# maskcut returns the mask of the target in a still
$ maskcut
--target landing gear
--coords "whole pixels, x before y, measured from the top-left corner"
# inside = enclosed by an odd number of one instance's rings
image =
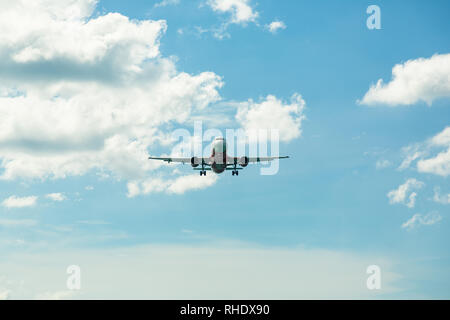
[[[202,162],[202,170],[200,172],[200,176],[206,176],[205,163],[203,159]]]
[[[239,174],[237,168],[237,164],[235,160],[234,166],[233,170],[234,169],[232,172],[232,176],[236,175],[237,177],[238,175]]]

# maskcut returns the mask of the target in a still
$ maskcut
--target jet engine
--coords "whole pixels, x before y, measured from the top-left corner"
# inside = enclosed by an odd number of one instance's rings
[[[240,158],[238,162],[241,167],[245,167],[247,166],[249,162],[249,158],[246,156],[244,156]]]
[[[199,166],[200,163],[200,159],[196,157],[192,157],[190,162],[192,167],[194,167],[194,168]]]

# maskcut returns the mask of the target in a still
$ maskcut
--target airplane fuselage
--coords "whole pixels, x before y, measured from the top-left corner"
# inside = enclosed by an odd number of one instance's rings
[[[227,166],[227,145],[225,139],[219,137],[214,140],[212,144],[212,148],[211,159],[212,161],[211,168],[215,173],[219,174],[225,171]]]

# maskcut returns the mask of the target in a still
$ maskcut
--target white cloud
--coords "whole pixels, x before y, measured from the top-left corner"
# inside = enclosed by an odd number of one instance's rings
[[[431,138],[431,144],[435,145],[436,146],[442,146],[446,147],[450,146],[450,126],[448,127],[447,127],[441,132],[435,136]]]
[[[429,58],[419,58],[414,60],[410,60],[402,64],[397,64],[392,70],[392,79],[389,83],[384,84],[382,79],[378,80],[377,84],[371,87],[365,95],[360,103],[368,105],[385,104],[392,106],[405,105],[410,105],[422,101],[426,102],[430,106],[435,99],[446,97],[450,97],[450,54],[437,54]]]
[[[402,162],[398,169],[403,170],[409,168],[411,164],[412,163],[423,155],[423,152],[422,152],[418,150],[418,146],[408,146],[410,147],[403,148],[403,152],[407,154],[405,158]]]
[[[103,169],[111,172],[120,177],[140,176],[159,165],[147,161],[147,148],[156,141],[155,134],[158,125],[172,121],[184,122],[188,117],[192,107],[202,108],[219,97],[216,89],[221,86],[220,78],[211,73],[204,73],[197,76],[190,76],[181,72],[173,77],[162,70],[161,79],[156,82],[138,85],[128,84],[121,88],[112,88],[99,84],[73,84],[68,86],[75,91],[66,97],[61,97],[54,99],[49,96],[41,97],[31,90],[26,97],[10,97],[0,98],[0,157],[3,158],[1,165],[5,169],[1,178],[10,180],[18,178],[62,178],[73,175],[81,175],[92,169]],[[64,83],[53,93],[58,95],[68,88]]]
[[[422,188],[424,185],[424,183],[413,178],[407,180],[404,184],[400,185],[397,189],[390,191],[387,195],[389,199],[390,204],[397,204],[395,203],[405,204],[407,207],[412,208],[415,206],[415,202],[417,194],[416,192],[412,192],[412,190],[416,190]]]
[[[141,194],[141,191],[140,186],[138,182],[129,182],[127,185],[127,191],[128,189],[127,196],[127,197],[132,198],[137,196]]]
[[[404,160],[399,168],[400,169],[406,169],[415,161],[417,161],[417,170],[422,173],[429,173],[445,177],[450,175],[450,127],[446,127],[443,131],[425,142],[404,148],[406,155]]]
[[[420,214],[416,214],[412,216],[409,220],[402,224],[402,228],[406,229],[411,230],[422,225],[429,226],[434,224],[442,220],[442,218],[438,213],[432,212],[434,213],[428,213],[428,214],[424,216]]]
[[[87,186],[86,185],[85,190],[90,191],[94,190],[94,187],[92,186]]]
[[[302,122],[305,118],[304,114],[305,102],[299,94],[294,94],[290,104],[286,104],[274,96],[270,95],[261,103],[257,103],[252,100],[238,104],[238,111],[236,118],[246,132],[248,133],[254,130],[278,130],[280,141],[288,142],[296,138],[300,137],[302,132],[301,127]]]
[[[254,11],[250,4],[251,0],[208,0],[207,3],[214,11],[222,13],[227,13],[231,14],[230,23],[239,24],[245,24],[249,22],[254,22],[258,16],[258,12]]]
[[[153,172],[164,164],[147,160],[149,149],[167,145],[168,129],[184,125],[195,116],[200,118],[215,111],[208,111],[221,99],[219,90],[223,85],[222,78],[211,71],[193,74],[177,71],[176,59],[161,56],[159,42],[166,29],[166,21],[132,20],[118,13],[93,14],[97,4],[96,0],[47,0],[29,1],[0,1],[0,179],[7,180],[29,179],[33,180],[62,179],[94,172],[98,175],[130,181],[153,181],[158,179]],[[283,126],[282,141],[288,141],[299,136],[304,102],[298,95],[289,106],[270,95],[265,103],[258,104],[251,101],[245,103],[240,116],[241,120],[249,120],[246,126],[262,121],[263,126],[271,125],[264,113],[272,108],[279,126]],[[256,20],[257,15],[246,1],[211,1],[216,11],[231,13],[233,24]],[[181,176],[163,183],[165,192],[181,194],[191,187],[196,189],[211,185],[214,181],[209,177],[200,182]],[[129,195],[133,195],[133,187],[129,187]]]
[[[0,219],[0,226],[3,227],[29,227],[33,226],[37,224],[37,222],[36,220],[26,219],[19,220],[11,219]]]
[[[57,202],[59,202],[63,201],[67,199],[65,195],[61,193],[50,193],[52,194],[47,194],[45,197],[51,200]]]
[[[229,38],[230,34],[226,31],[231,24],[246,26],[250,23],[256,23],[259,13],[252,8],[251,4],[251,0],[207,0],[206,3],[214,12],[230,15],[229,16],[226,21],[218,27],[206,28],[196,26],[196,33],[200,35],[206,32],[212,32],[213,36],[219,39]]]
[[[210,173],[206,176],[201,177],[197,174],[190,175],[178,177],[175,181],[171,182],[167,189],[169,193],[179,194],[183,194],[188,190],[192,190],[203,189],[210,186],[214,185],[218,179],[218,175]]]
[[[450,193],[446,194],[441,194],[440,192],[440,188],[438,187],[434,189],[434,195],[433,200],[438,203],[443,204],[450,204]]]
[[[431,173],[442,176],[446,176],[450,175],[450,148],[446,151],[438,154],[434,157],[427,159],[425,159],[418,161],[417,166],[419,172]]]
[[[127,183],[128,192],[127,196],[130,198],[138,196],[152,193],[165,192],[169,194],[182,194],[189,190],[197,190],[206,188],[215,184],[218,178],[216,174],[210,172],[210,173],[205,176],[199,176],[198,174],[194,174],[185,176],[181,176],[174,179],[169,179],[167,180],[159,178],[152,178],[142,181],[137,181]]]
[[[162,1],[155,4],[154,7],[165,7],[171,5],[178,5],[180,2],[180,0],[162,0]]]
[[[37,196],[22,197],[10,196],[10,197],[4,200],[3,199],[2,206],[3,206],[7,208],[17,208],[30,207],[35,206],[36,203],[38,198]]]
[[[276,20],[276,21],[271,22],[270,24],[266,25],[266,28],[273,34],[277,33],[279,30],[286,29],[286,26],[284,22]]]
[[[121,62],[113,66],[129,71],[139,71],[141,62],[145,59],[156,57],[159,53],[158,38],[166,27],[165,21],[147,21],[133,22],[123,15],[116,13],[111,13],[91,18],[97,2],[93,0],[61,0],[57,1],[41,0],[31,2],[24,0],[8,2],[3,0],[0,4],[0,47],[8,53],[2,57],[19,65],[52,60],[57,63],[66,61],[76,62],[85,66],[94,66],[101,62]]]
[[[201,110],[220,98],[218,90],[222,85],[221,78],[210,71],[193,75],[177,71],[173,60],[162,57],[159,53],[159,37],[165,32],[166,21],[135,21],[116,13],[91,17],[96,1],[83,0],[47,1],[43,3],[26,1],[2,2],[0,25],[0,51],[4,59],[0,59],[0,86],[6,94],[0,97],[0,168],[4,169],[0,178],[10,180],[21,178],[42,179],[82,175],[91,170],[112,173],[115,177],[129,179],[143,176],[161,165],[147,160],[147,149],[158,141],[160,135],[159,126],[173,122],[184,123],[194,109]]]
[[[417,168],[419,172],[430,173],[442,176],[446,176],[450,175],[450,127],[446,127],[443,131],[432,138],[428,143],[430,147],[442,148],[442,147],[446,149],[433,157],[425,159],[422,159],[417,162]]]

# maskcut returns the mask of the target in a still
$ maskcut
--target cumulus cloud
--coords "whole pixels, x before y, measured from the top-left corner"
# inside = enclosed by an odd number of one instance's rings
[[[402,224],[402,228],[406,229],[411,230],[422,225],[427,226],[433,225],[442,220],[442,216],[435,212],[434,212],[425,215],[417,214],[413,215],[409,220]]]
[[[445,177],[450,175],[450,127],[446,127],[442,132],[422,143],[420,143],[404,148],[405,158],[399,169],[407,169],[412,163],[417,162],[416,165],[418,171],[422,173],[429,173]]]
[[[266,29],[273,34],[277,33],[279,30],[286,29],[286,26],[284,22],[276,20],[276,21],[271,22],[270,24],[266,25]]]
[[[280,141],[288,142],[296,138],[300,137],[302,132],[301,128],[302,122],[305,118],[304,114],[305,102],[299,94],[294,94],[291,99],[290,103],[285,103],[274,96],[270,95],[266,97],[266,99],[259,103],[250,100],[239,104],[236,118],[243,128],[248,133],[254,130],[278,130]]]
[[[231,36],[227,31],[228,27],[233,24],[238,25],[245,26],[249,23],[255,23],[259,15],[258,12],[253,9],[251,5],[251,0],[207,0],[206,3],[213,11],[222,14],[226,14],[229,16],[225,22],[218,27],[207,28],[197,27],[196,28],[197,33],[200,34],[207,32],[212,32],[214,36],[219,39],[223,39]]]
[[[38,198],[37,196],[21,197],[14,196],[10,196],[10,197],[4,200],[3,199],[2,206],[3,206],[7,208],[19,208],[30,207],[35,206]]]
[[[150,170],[157,168],[159,164],[147,161],[147,149],[158,140],[158,126],[172,122],[184,123],[194,108],[200,110],[220,98],[218,90],[222,85],[221,78],[210,71],[194,75],[176,71],[174,61],[159,55],[159,37],[165,32],[166,21],[133,21],[117,13],[91,17],[97,1],[83,0],[64,0],[60,1],[31,1],[1,2],[0,18],[0,50],[5,68],[0,68],[0,86],[4,94],[0,98],[0,166],[3,170],[1,179],[34,178],[43,179],[82,175],[91,170],[107,171],[118,177],[127,179],[143,175]]]
[[[113,172],[120,177],[138,176],[156,166],[146,160],[147,148],[156,140],[154,134],[158,125],[172,121],[182,122],[186,120],[192,107],[202,108],[219,98],[217,88],[221,86],[220,78],[211,73],[204,73],[197,76],[192,76],[182,73],[172,76],[161,70],[160,79],[140,84],[126,84],[121,88],[108,87],[98,83],[88,84],[59,84],[53,93],[43,96],[32,89],[28,91],[26,96],[0,98],[0,154],[4,171],[1,177],[5,179],[26,178],[62,178],[72,175],[82,175],[91,169],[102,168]],[[53,94],[59,97],[52,98]]]
[[[420,58],[408,61],[402,64],[395,65],[392,70],[392,79],[389,83],[385,84],[382,79],[378,80],[377,84],[372,86],[359,103],[367,105],[384,104],[391,106],[408,105],[423,101],[430,106],[435,99],[446,97],[450,97],[450,54],[437,54],[429,58]]]
[[[254,22],[258,16],[258,12],[254,11],[250,4],[251,0],[208,0],[207,3],[214,11],[221,13],[227,13],[231,15],[229,23],[240,24],[245,24],[249,22]]]
[[[85,72],[90,67],[96,68],[101,62],[110,67],[119,68],[123,71],[139,71],[143,60],[156,57],[159,53],[159,37],[166,27],[165,21],[131,21],[126,17],[117,13],[111,13],[91,19],[97,0],[63,0],[57,1],[39,0],[31,2],[24,0],[17,1],[1,1],[0,6],[0,47],[3,53],[2,61],[13,65],[7,67],[7,71],[27,71],[20,67],[27,65],[36,68],[47,66],[60,67],[72,62],[72,66],[81,67],[81,72]]]
[[[417,198],[417,193],[412,191],[413,190],[421,189],[424,185],[424,183],[413,178],[407,180],[404,184],[400,185],[397,189],[390,191],[387,195],[389,199],[390,204],[394,204],[398,203],[401,204],[405,204],[407,207],[412,208],[415,206],[416,196]]]
[[[61,202],[67,199],[65,195],[61,193],[50,193],[52,194],[47,194],[46,197],[47,198],[53,201],[57,202]]]
[[[27,179],[36,180],[56,179],[84,175],[90,172],[128,181],[142,181],[153,180],[154,171],[164,164],[147,160],[150,149],[168,145],[169,128],[185,125],[194,118],[213,113],[207,108],[214,108],[215,103],[221,99],[219,91],[223,84],[222,78],[213,72],[190,74],[177,70],[175,59],[162,56],[160,49],[160,39],[167,29],[165,20],[132,20],[118,13],[99,14],[93,15],[97,0],[47,0],[29,1],[0,1],[0,179],[7,180]],[[283,142],[299,136],[304,101],[296,97],[291,105],[284,105],[271,95],[266,102],[272,104],[279,124],[287,127],[283,134]],[[235,24],[254,20],[257,15],[251,8],[248,1],[217,1],[213,6],[218,11],[231,13]],[[264,119],[265,105],[247,102],[248,112],[242,111],[240,117],[250,125]],[[181,193],[190,188],[182,176],[163,183],[168,192]],[[204,185],[211,177],[199,184],[191,183],[194,189]]]
[[[206,176],[200,176],[195,174],[177,177],[179,178],[171,179],[152,178],[144,181],[136,181],[127,183],[128,192],[127,196],[131,198],[140,195],[155,193],[165,192],[169,194],[182,194],[189,190],[195,190],[202,189],[214,185],[218,179],[217,175],[211,173]]]

